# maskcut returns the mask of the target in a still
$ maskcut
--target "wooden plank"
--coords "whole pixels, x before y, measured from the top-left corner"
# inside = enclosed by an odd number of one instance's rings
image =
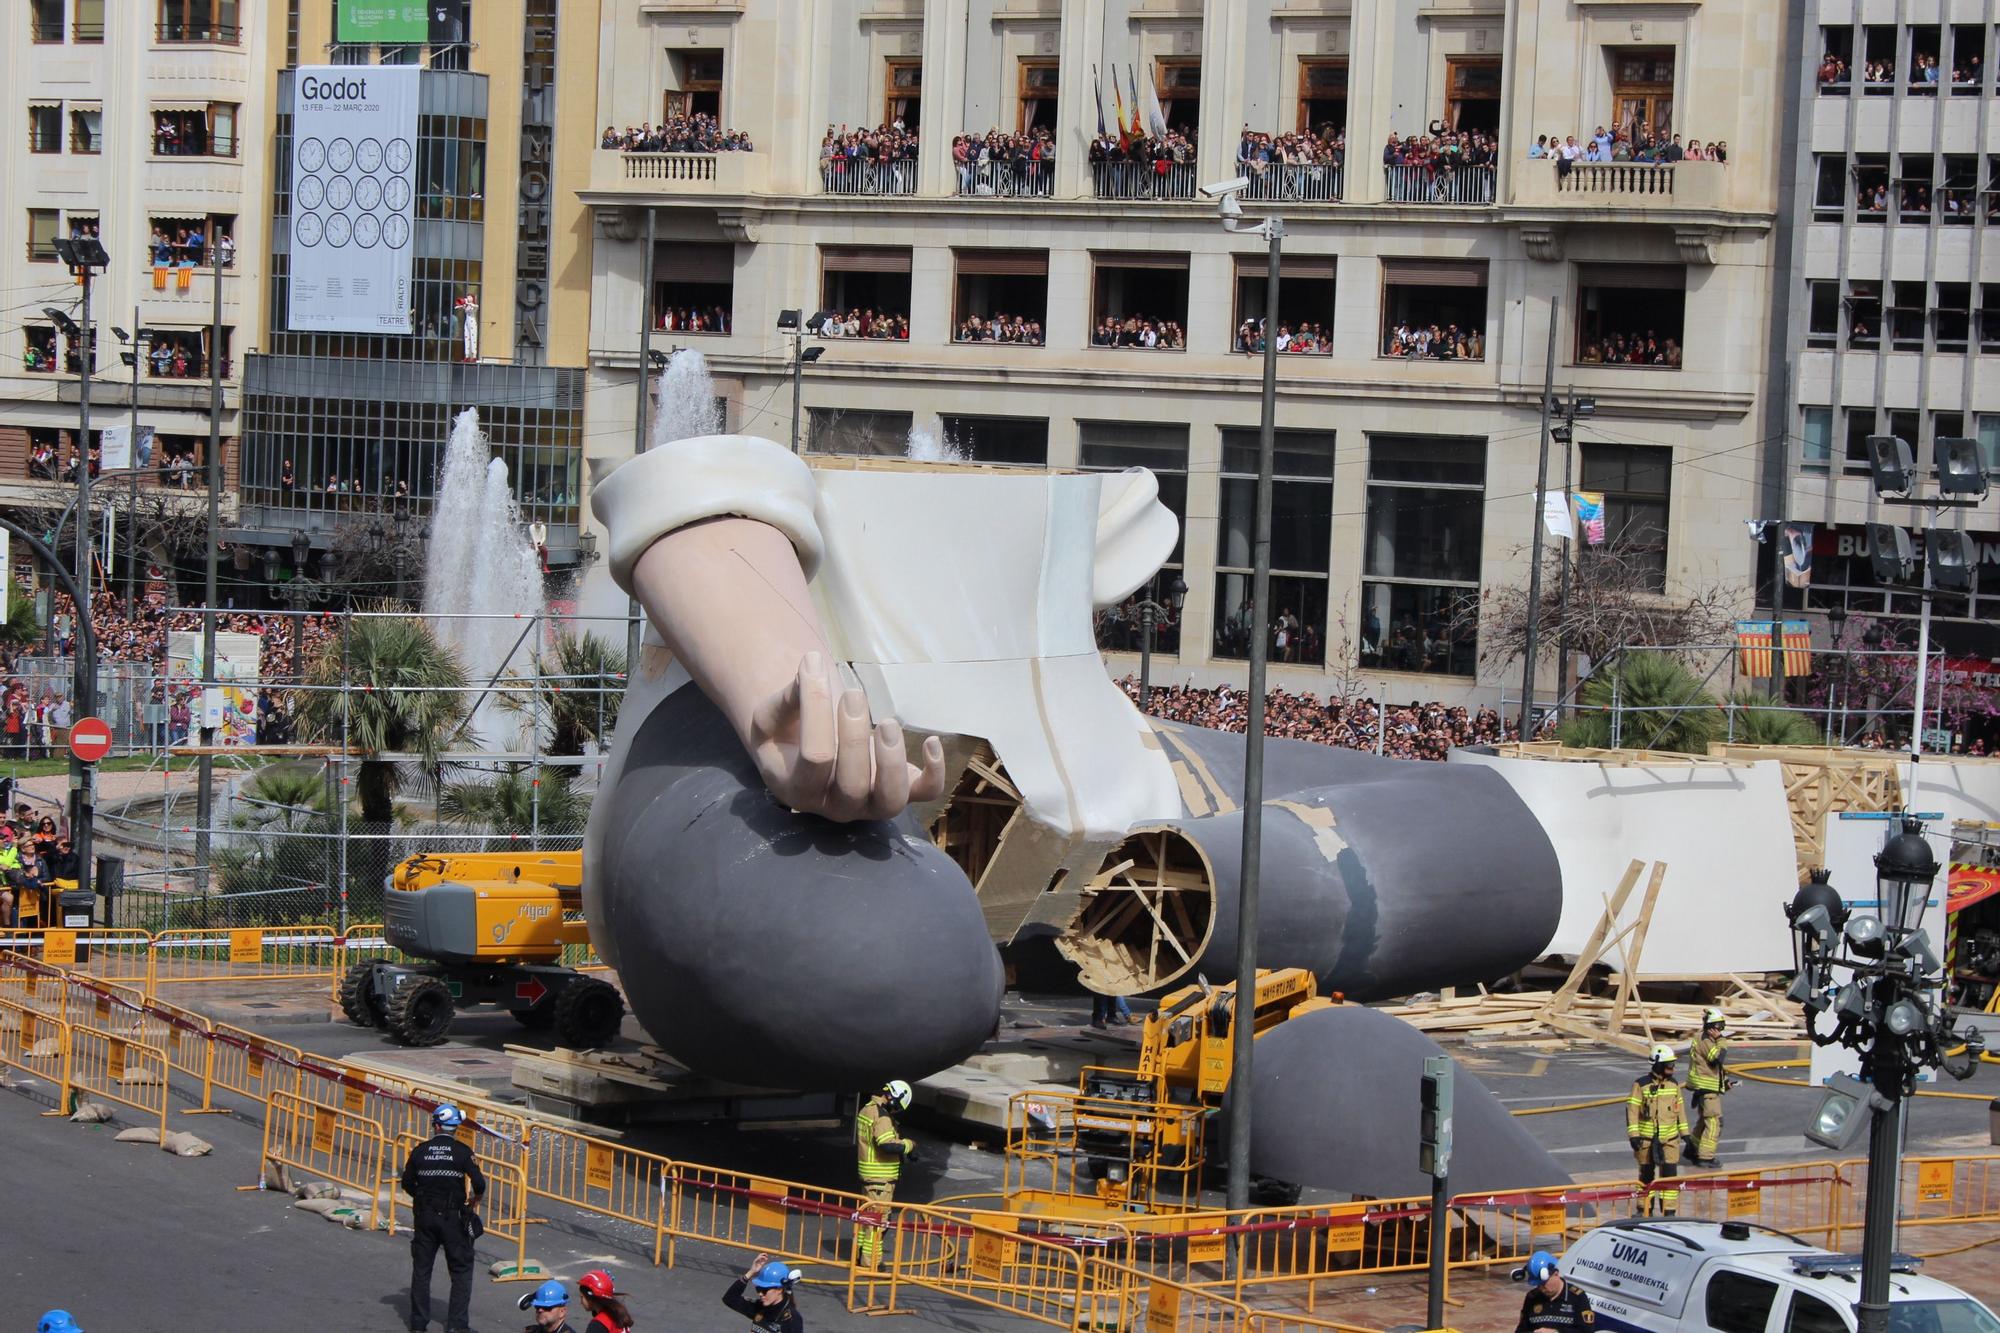
[[[1605,915],[1594,930],[1564,983],[1548,1001],[1547,1012],[1558,1013],[1567,1008],[1580,989],[1589,971],[1603,950],[1617,917],[1643,869],[1643,863],[1635,858],[1629,864],[1612,896]]]
[[[1654,862],[1647,889],[1641,904],[1631,942],[1623,954],[1624,974],[1611,1017],[1611,1026],[1615,1030],[1623,1026],[1628,1002],[1636,992],[1638,971],[1650,922],[1667,870],[1667,862]]]

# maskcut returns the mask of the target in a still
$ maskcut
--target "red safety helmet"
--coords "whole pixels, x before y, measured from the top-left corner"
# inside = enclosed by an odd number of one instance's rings
[[[577,1279],[577,1286],[582,1290],[600,1298],[623,1297],[626,1293],[615,1290],[612,1278],[607,1271],[601,1269],[588,1272]]]

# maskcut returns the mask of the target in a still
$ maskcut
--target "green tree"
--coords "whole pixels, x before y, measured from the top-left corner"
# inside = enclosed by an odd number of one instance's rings
[[[544,752],[555,755],[582,755],[586,741],[608,744],[624,689],[627,666],[624,649],[593,633],[560,635],[549,653],[535,655],[533,677],[515,677],[496,699],[508,711],[533,717],[541,728]],[[528,688],[533,680],[542,682],[538,688]]]
[[[1725,721],[1725,735],[1733,737],[1737,744],[1784,746],[1820,746],[1827,743],[1827,737],[1807,714],[1775,704],[1770,695],[1760,688],[1744,687],[1730,696],[1727,705],[1731,717]]]
[[[1578,715],[1563,724],[1559,735],[1564,744],[1601,749],[1612,745],[1612,709],[1615,702],[1621,716],[1619,742],[1625,748],[1705,753],[1709,744],[1723,736],[1725,723],[1717,702],[1690,668],[1667,652],[1631,652],[1591,677],[1580,690]]]
[[[295,714],[301,735],[324,744],[353,746],[364,752],[357,783],[362,820],[383,830],[391,823],[400,780],[396,762],[378,756],[397,752],[416,753],[431,767],[467,713],[466,676],[457,659],[422,620],[397,616],[354,617],[343,635],[332,638],[309,664]]]
[[[303,766],[281,764],[264,768],[242,789],[243,807],[232,816],[231,823],[235,828],[273,832],[296,832],[321,819],[326,809],[325,777],[321,774]]]
[[[43,635],[34,596],[16,583],[10,581],[7,590],[7,621],[4,627],[0,627],[0,641],[22,644],[38,642]]]
[[[574,790],[574,770],[563,768],[530,768],[516,764],[507,766],[489,781],[449,783],[439,792],[438,815],[446,822],[496,833],[529,834],[538,826],[546,833],[570,835],[580,831],[588,815],[588,801]],[[538,777],[540,785],[539,796],[534,786]]]

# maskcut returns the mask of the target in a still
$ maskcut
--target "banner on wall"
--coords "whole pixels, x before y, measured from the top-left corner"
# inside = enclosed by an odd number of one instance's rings
[[[336,41],[344,43],[422,43],[427,40],[430,28],[429,4],[424,0],[339,0],[336,9]]]
[[[100,432],[100,467],[104,470],[124,470],[136,467],[143,468],[149,465],[153,451],[154,431],[152,427],[141,425],[135,429],[129,426],[108,426]],[[137,443],[136,456],[133,447],[135,439]]]
[[[202,634],[198,631],[171,631],[168,646],[169,697],[184,692],[190,694],[194,725],[215,731],[215,744],[227,746],[255,744],[258,718],[256,705],[261,638],[253,634],[220,631],[216,635],[215,685],[204,692],[198,689],[203,679]]]
[[[288,328],[293,331],[392,334],[411,333],[415,153],[420,71],[416,66],[301,66],[295,73],[290,201]]]

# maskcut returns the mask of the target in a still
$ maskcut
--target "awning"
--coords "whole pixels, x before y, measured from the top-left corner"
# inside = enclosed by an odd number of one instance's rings
[[[1332,256],[1293,256],[1288,254],[1281,257],[1280,273],[1281,281],[1288,279],[1309,279],[1332,280],[1335,276],[1336,259]],[[1233,256],[1239,278],[1263,279],[1267,274],[1268,256],[1262,253],[1252,254],[1238,254]]]
[[[1189,261],[1187,253],[1131,252],[1093,252],[1092,257],[1093,264],[1100,267],[1135,268],[1186,271]]]
[[[2000,869],[1955,863],[1949,869],[1947,913],[1956,913],[2000,893]]]
[[[205,99],[195,101],[169,101],[153,103],[149,109],[155,113],[197,113],[206,115],[212,104]]]
[[[1686,269],[1683,265],[1586,263],[1578,265],[1580,285],[1586,287],[1684,291],[1686,284]]]
[[[1487,265],[1485,260],[1386,259],[1381,260],[1385,282],[1403,285],[1477,288],[1487,286]]]
[[[1048,261],[1047,252],[1042,250],[961,249],[955,252],[957,273],[962,275],[1011,276],[1046,276]]]
[[[909,273],[912,266],[911,250],[907,248],[827,247],[821,249],[823,269],[827,272]]]
[[[654,271],[655,281],[715,284],[733,283],[735,246],[730,243],[696,243],[664,241],[657,248]]]

